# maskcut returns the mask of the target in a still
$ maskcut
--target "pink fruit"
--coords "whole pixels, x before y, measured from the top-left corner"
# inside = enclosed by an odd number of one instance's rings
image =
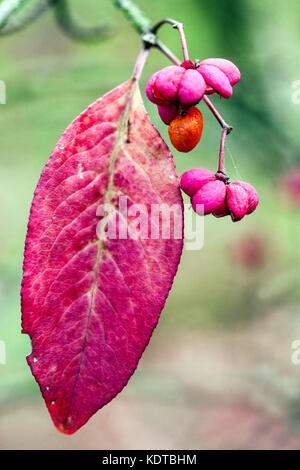
[[[160,105],[167,105],[175,101],[185,106],[193,105],[199,102],[202,98],[204,94],[208,95],[216,92],[225,98],[229,98],[232,94],[232,86],[240,80],[240,73],[238,68],[231,62],[225,59],[215,58],[209,58],[195,65],[189,60],[182,63],[181,66],[169,66],[160,70],[151,76],[146,87],[146,93],[149,100],[154,103]]]
[[[203,77],[208,85],[220,94],[223,98],[228,98],[232,96],[232,87],[228,78],[219,68],[212,65],[201,64],[197,70]]]
[[[182,78],[186,71],[184,68],[177,66],[169,66],[160,70],[157,74],[156,79],[153,84],[154,96],[163,99],[170,101],[173,101],[177,99],[178,92]]]
[[[213,211],[224,202],[226,194],[226,186],[222,181],[216,180],[215,181],[211,181],[202,186],[201,189],[196,192],[192,198],[192,204],[194,211],[201,215],[207,215]]]
[[[171,104],[171,102],[165,99],[159,98],[154,95],[154,88],[153,88],[157,78],[159,71],[157,72],[151,76],[147,84],[146,89],[146,95],[150,101],[158,105],[166,105]]]
[[[205,93],[206,89],[206,83],[204,79],[196,70],[189,69],[185,71],[185,72],[182,78],[178,91],[178,99],[181,104],[185,105],[189,105],[197,102],[202,98]]]
[[[178,113],[178,106],[176,103],[172,103],[171,105],[165,106],[159,105],[157,106],[159,115],[162,121],[168,126],[177,115]]]
[[[248,209],[247,214],[251,214],[256,208],[259,202],[259,198],[258,194],[253,186],[248,183],[239,181],[231,183],[237,185],[239,185],[247,192],[248,196]]]
[[[228,78],[231,85],[232,86],[234,85],[240,80],[241,76],[239,69],[230,61],[226,59],[218,58],[209,58],[204,60],[199,64],[202,65],[212,65],[219,68],[226,76]]]
[[[206,90],[206,84],[202,76],[194,69],[189,68],[189,64],[187,68],[179,66],[169,66],[160,70],[151,76],[147,84],[146,90],[146,94],[149,100],[154,103],[160,105],[168,105],[175,101],[176,101],[184,105],[191,105],[200,101]]]
[[[214,173],[206,169],[200,168],[196,168],[187,171],[183,173],[180,179],[180,187],[188,196],[192,197],[202,186],[211,181],[215,181],[216,179]]]
[[[241,220],[247,213],[248,209],[248,194],[245,189],[241,186],[237,184],[231,184],[227,185],[227,191],[226,196],[227,206],[230,212],[231,217],[234,222]]]
[[[229,215],[229,211],[227,205],[225,200],[221,205],[216,208],[211,214],[217,218],[221,218],[226,216]]]

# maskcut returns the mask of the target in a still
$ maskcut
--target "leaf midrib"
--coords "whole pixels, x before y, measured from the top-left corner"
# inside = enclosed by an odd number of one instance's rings
[[[111,153],[109,171],[108,169],[109,177],[107,190],[105,198],[105,204],[108,204],[111,200],[111,196],[113,188],[114,169],[119,153],[124,142],[124,135],[126,135],[127,129],[128,118],[130,110],[131,102],[137,83],[137,79],[131,78],[131,84],[127,94],[125,105],[119,120],[118,126],[116,130],[116,139]],[[95,275],[93,283],[90,290],[90,305],[87,318],[87,323],[84,335],[79,364],[71,394],[67,415],[70,415],[71,407],[82,365],[89,332],[89,327],[92,313],[94,310],[95,295],[97,290],[97,284],[103,249],[103,240],[99,239],[97,246],[97,254],[94,271]],[[69,419],[70,417],[65,418]]]

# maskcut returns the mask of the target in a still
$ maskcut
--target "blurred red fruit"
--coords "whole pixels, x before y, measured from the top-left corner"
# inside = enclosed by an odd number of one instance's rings
[[[300,165],[289,170],[282,176],[281,181],[281,185],[285,193],[294,206],[300,207]]]
[[[235,241],[231,249],[231,254],[236,263],[248,269],[254,270],[263,267],[267,261],[269,257],[269,241],[266,236],[258,233],[251,233],[253,234],[248,234],[241,237]]]

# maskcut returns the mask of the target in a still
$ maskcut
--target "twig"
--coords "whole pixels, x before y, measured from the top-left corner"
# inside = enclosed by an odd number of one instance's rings
[[[203,100],[211,111],[220,124],[222,128],[226,130],[226,134],[228,134],[233,130],[232,126],[228,125],[217,110],[210,100],[207,96],[208,95],[204,95],[203,98]]]
[[[149,47],[143,47],[139,54],[137,59],[136,62],[133,73],[133,80],[139,80],[139,78],[140,76],[150,51]]]
[[[189,60],[189,56],[187,46],[186,40],[184,32],[184,27],[182,23],[178,23],[177,26],[176,26],[179,32],[181,42],[182,46],[184,61],[188,61]]]
[[[9,16],[13,13],[19,8],[23,5],[25,4],[26,0],[4,0],[0,5],[0,27],[5,24]]]
[[[113,0],[114,4],[121,9],[130,22],[134,27],[140,34],[144,34],[150,32],[152,26],[151,22],[142,12],[137,5],[130,0]]]
[[[225,144],[227,133],[227,129],[225,128],[223,128],[221,136],[220,149],[219,155],[219,159],[218,172],[223,173],[224,155]]]
[[[93,27],[85,27],[78,24],[73,20],[70,9],[66,0],[39,0],[31,7],[28,6],[28,0],[4,0],[0,5],[0,35],[5,35],[14,33],[26,27],[31,23],[49,8],[53,8],[56,20],[61,29],[73,39],[84,41],[93,41],[108,36],[110,31],[107,25],[101,25]]]
[[[53,4],[55,17],[58,24],[61,28],[67,35],[73,39],[87,42],[89,41],[93,41],[106,37],[110,34],[110,29],[106,24],[99,25],[92,27],[85,27],[78,24],[73,20],[69,6],[67,0],[48,0]]]
[[[18,12],[19,8],[16,8],[13,13],[14,15],[11,14],[7,15],[5,20],[0,27],[0,35],[7,35],[12,34],[19,31],[24,28],[31,23],[36,19],[51,6],[49,0],[41,0],[34,5],[32,9],[30,9],[24,13],[19,15]],[[3,2],[0,6],[0,9],[3,4]],[[22,2],[20,2],[20,8]],[[9,18],[12,16],[12,19]],[[0,14],[1,17],[1,11]]]

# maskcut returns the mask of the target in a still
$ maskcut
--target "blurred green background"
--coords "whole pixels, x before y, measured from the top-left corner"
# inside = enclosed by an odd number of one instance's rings
[[[212,0],[208,2],[197,0],[137,0],[137,4],[155,22],[165,17],[172,17],[184,23],[191,58],[224,57],[236,63],[243,76],[230,100],[221,100],[215,95],[211,99],[235,130],[227,139],[225,167],[232,180],[242,179],[254,184],[262,200],[255,214],[234,225],[230,219],[205,218],[205,242],[201,251],[184,251],[180,267],[157,329],[134,375],[125,390],[73,436],[62,436],[54,428],[25,358],[30,352],[30,339],[20,333],[20,288],[24,242],[31,199],[40,174],[56,142],[67,125],[89,104],[130,76],[141,44],[138,34],[110,0],[73,0],[68,3],[78,21],[88,25],[103,21],[110,25],[111,33],[108,38],[88,44],[73,41],[58,27],[50,10],[27,28],[13,35],[0,37],[0,77],[7,85],[6,105],[0,105],[0,339],[6,346],[6,365],[0,364],[0,449],[51,448],[145,449],[300,448],[300,365],[293,364],[291,343],[300,337],[299,283],[300,279],[299,219],[300,207],[281,183],[284,173],[299,164],[300,135],[299,130],[300,106],[292,102],[293,83],[300,79],[300,3],[296,0]],[[192,167],[216,168],[221,128],[201,103],[200,108],[204,115],[203,141],[189,155],[181,154],[172,149],[179,174]],[[143,96],[147,80],[153,72],[170,63],[158,50],[152,50],[141,79]],[[170,26],[164,26],[159,33],[160,38],[180,57],[181,52],[178,34]],[[155,106],[144,101],[151,118],[169,145],[167,129],[158,118]]]

